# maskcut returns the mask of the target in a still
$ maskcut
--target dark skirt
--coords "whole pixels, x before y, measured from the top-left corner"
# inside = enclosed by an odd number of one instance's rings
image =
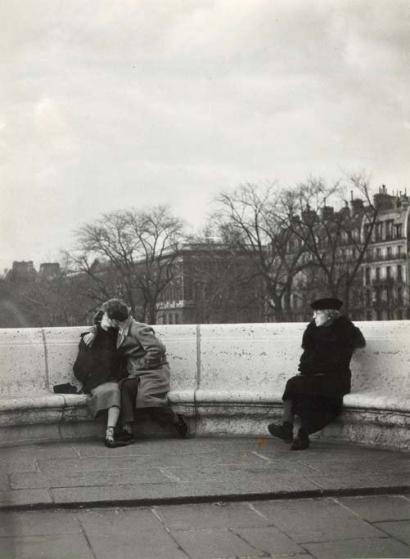
[[[343,405],[343,395],[328,394],[326,379],[322,376],[310,376],[298,375],[288,379],[282,399],[292,401],[292,413],[300,417],[303,426],[309,433],[313,433],[322,429],[336,418],[341,413]]]

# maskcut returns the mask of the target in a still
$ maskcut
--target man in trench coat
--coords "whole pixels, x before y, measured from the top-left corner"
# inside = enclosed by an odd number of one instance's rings
[[[182,415],[175,413],[169,405],[167,397],[170,387],[170,370],[166,355],[166,348],[156,336],[152,327],[137,321],[131,316],[128,306],[122,301],[118,299],[110,299],[102,305],[102,309],[107,315],[114,327],[118,328],[117,350],[127,361],[127,377],[120,381],[121,397],[121,421],[124,431],[119,437],[131,439],[133,431],[132,427],[135,420],[135,409],[144,408],[149,415],[160,424],[172,424],[180,437],[186,437],[188,432],[187,425]]]

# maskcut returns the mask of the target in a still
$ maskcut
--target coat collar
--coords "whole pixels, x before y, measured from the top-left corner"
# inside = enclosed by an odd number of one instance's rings
[[[117,343],[116,345],[117,349],[121,346],[124,341],[126,337],[129,333],[133,319],[131,315],[127,320],[125,325],[124,326],[124,327],[119,329],[117,339]]]

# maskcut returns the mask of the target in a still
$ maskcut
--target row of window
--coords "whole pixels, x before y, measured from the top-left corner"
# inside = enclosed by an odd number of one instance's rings
[[[398,281],[404,281],[404,271],[402,265],[398,265],[394,267],[395,266],[378,267],[374,268],[374,273],[372,273],[372,269],[369,267],[365,267],[365,283],[366,285],[370,283],[371,279],[379,280],[384,279],[395,279]]]
[[[384,287],[375,289],[371,291],[366,289],[365,296],[366,302],[366,306],[369,307],[373,304],[378,305],[381,303],[388,303],[389,306],[403,305],[404,297],[404,291],[403,287],[399,286],[395,288],[388,288]]]
[[[375,225],[372,234],[371,240],[375,242],[394,239],[402,238],[402,223],[396,224],[395,225],[394,220],[390,219],[388,220],[378,221]],[[365,224],[365,236],[367,237],[370,228],[370,224]]]
[[[405,254],[402,245],[399,245],[395,247],[389,246],[384,248],[380,247],[367,249],[367,255],[368,259],[378,260],[385,259],[401,258]]]
[[[384,309],[382,310],[378,310],[374,311],[370,310],[366,311],[366,320],[373,320],[375,319],[380,321],[383,320],[401,320],[405,318],[410,318],[408,311],[407,313],[401,309]]]
[[[161,298],[162,301],[179,301],[183,299],[183,291],[181,286],[177,285],[170,283],[163,292]]]
[[[181,316],[179,312],[165,312],[158,317],[158,322],[162,324],[180,324],[181,322]]]

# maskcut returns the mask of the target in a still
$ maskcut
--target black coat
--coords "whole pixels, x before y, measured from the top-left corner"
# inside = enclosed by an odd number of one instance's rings
[[[118,381],[127,374],[124,365],[124,361],[120,354],[116,351],[117,330],[111,329],[107,331],[98,326],[95,338],[91,346],[87,346],[82,338],[89,332],[82,333],[79,347],[79,351],[73,367],[75,377],[82,383],[84,392],[89,393],[94,388],[106,382]]]
[[[348,318],[341,316],[333,321],[330,325],[317,327],[314,321],[310,322],[303,335],[302,344],[303,352],[300,359],[299,370],[302,375],[310,377],[316,376],[316,382],[322,389],[323,394],[334,396],[341,396],[350,392],[351,382],[350,362],[353,352],[356,348],[365,346],[365,341],[361,332]]]
[[[343,402],[343,396],[350,392],[351,377],[350,362],[354,349],[365,346],[365,340],[360,330],[348,319],[342,316],[336,319],[329,325],[317,327],[314,321],[309,324],[304,333],[302,343],[303,352],[300,360],[299,367],[300,374],[291,378],[287,381],[282,400],[290,400],[292,404],[292,412],[301,418],[303,426],[311,433],[320,430],[341,413]]]

